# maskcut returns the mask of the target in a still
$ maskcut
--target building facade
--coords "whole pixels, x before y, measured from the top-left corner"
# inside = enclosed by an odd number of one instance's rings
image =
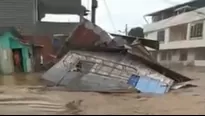
[[[80,17],[84,16],[85,11],[85,7],[81,5],[81,0],[1,0],[0,5],[1,12],[0,13],[0,27],[15,27],[24,35],[43,35],[64,34],[69,34],[69,32],[73,30],[78,23],[66,23],[46,22],[41,22],[42,18],[44,18],[46,14],[67,14],[76,15]]]
[[[31,72],[32,70],[32,65],[31,61],[32,51],[31,46],[23,43],[19,41],[19,39],[14,35],[10,32],[7,32],[0,36],[0,74],[10,74],[16,72]],[[15,55],[18,55],[19,59],[19,65],[17,64],[16,63]]]
[[[168,65],[175,64],[189,65],[196,66],[205,66],[205,0],[195,0],[190,2],[182,4],[160,11],[147,15],[145,16],[151,16],[152,18],[152,23],[148,24],[144,26],[145,37],[151,39],[160,41],[160,50],[156,51],[150,49],[151,53],[155,56],[160,63]]]

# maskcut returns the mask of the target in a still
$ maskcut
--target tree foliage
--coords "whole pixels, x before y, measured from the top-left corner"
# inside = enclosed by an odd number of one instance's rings
[[[139,27],[135,27],[137,28],[132,28],[129,32],[128,34],[129,36],[138,37],[144,38],[144,33],[143,28]]]

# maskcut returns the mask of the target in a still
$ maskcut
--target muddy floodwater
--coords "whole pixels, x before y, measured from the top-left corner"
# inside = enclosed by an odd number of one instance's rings
[[[39,73],[26,74],[24,73],[18,73],[20,74],[4,75],[0,75],[0,86],[27,86],[25,85],[33,86],[37,86],[42,85],[42,81],[40,77],[42,75]]]
[[[128,94],[108,94],[96,93],[88,92],[90,93],[78,92],[49,91],[40,89],[31,89],[30,86],[35,87],[42,86],[41,78],[39,78],[41,74],[16,74],[8,76],[0,76],[0,115],[13,114],[25,115],[28,114],[44,115],[53,114],[68,114],[81,115],[85,114],[89,115],[98,114],[106,115],[111,114],[127,114],[136,115],[140,114],[149,115],[159,115],[163,114],[174,115],[178,114],[181,115],[196,115],[205,114],[205,78],[205,70],[203,69],[198,70],[194,69],[188,69],[184,70],[180,69],[175,69],[179,72],[193,79],[192,84],[198,85],[198,87],[173,91],[165,95],[159,96],[145,96],[138,94],[134,93]]]

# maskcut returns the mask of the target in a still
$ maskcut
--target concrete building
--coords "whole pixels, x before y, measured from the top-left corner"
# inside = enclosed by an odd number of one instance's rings
[[[152,23],[148,24],[144,26],[144,30],[146,38],[147,38],[160,41],[160,50],[158,51],[150,50],[160,63],[168,65],[172,64],[176,64],[200,66],[205,66],[205,0],[194,0],[187,3],[182,4],[153,13],[147,15],[145,16],[150,16],[152,19]]]
[[[0,5],[0,11],[1,9],[0,16],[0,27],[15,27],[24,35],[43,35],[64,34],[68,34],[78,23],[63,23],[45,22],[41,22],[42,18],[44,18],[46,14],[63,14],[76,15],[80,17],[84,16],[86,11],[85,7],[81,5],[81,0],[1,0]]]
[[[10,74],[14,72],[31,72],[32,70],[32,64],[31,60],[32,52],[32,48],[30,44],[24,43],[20,41],[20,34],[18,34],[14,29],[14,31],[10,29],[6,28],[1,28],[0,31],[0,74]],[[16,62],[19,62],[15,60],[16,55],[19,55],[16,57],[18,57],[20,64],[21,65],[17,65]]]

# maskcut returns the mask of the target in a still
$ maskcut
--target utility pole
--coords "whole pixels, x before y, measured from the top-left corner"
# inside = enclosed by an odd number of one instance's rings
[[[125,28],[123,31],[119,30],[117,31],[124,34],[127,36],[128,36],[128,23],[127,25],[126,23]]]
[[[125,35],[128,36],[128,24],[126,24],[125,27]]]
[[[98,1],[96,0],[92,0],[92,6],[91,4],[92,8],[91,8],[92,10],[91,13],[92,11],[91,16],[91,22],[95,24],[96,22],[96,10],[98,6]]]

